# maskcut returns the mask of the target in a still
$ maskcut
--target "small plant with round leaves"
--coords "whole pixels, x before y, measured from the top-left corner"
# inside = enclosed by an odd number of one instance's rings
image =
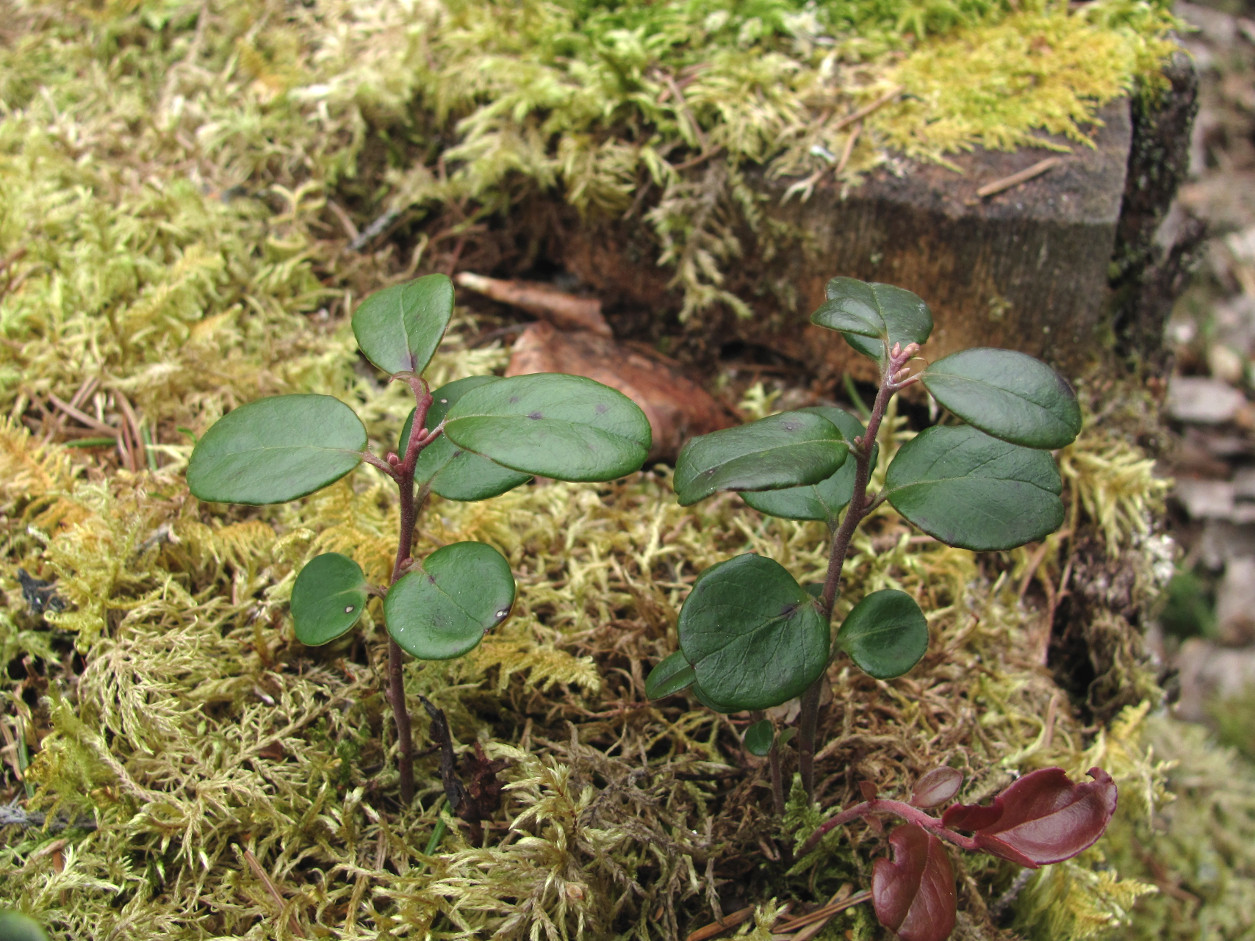
[[[395,561],[387,586],[373,586],[357,562],[342,553],[319,554],[301,569],[292,587],[291,608],[296,638],[309,645],[323,645],[343,635],[358,622],[371,595],[380,596],[389,643],[389,699],[397,728],[401,798],[408,803],[413,795],[413,750],[402,676],[403,653],[434,661],[464,656],[512,611],[516,587],[507,560],[493,546],[469,541],[442,546],[419,558],[413,555],[418,517],[431,494],[461,502],[489,499],[540,476],[569,481],[608,481],[639,469],[651,448],[651,428],[641,408],[621,393],[591,379],[563,374],[464,377],[432,392],[422,375],[447,328],[455,304],[451,279],[434,274],[376,292],[363,300],[352,317],[352,328],[363,356],[392,379],[408,384],[416,400],[395,447],[380,458],[369,447],[367,429],[351,407],[330,395],[294,394],[261,399],[231,411],[209,429],[194,447],[187,469],[188,488],[200,500],[258,505],[292,501],[334,483],[365,462],[392,479],[399,491],[400,523]]]
[[[679,649],[655,666],[646,680],[646,694],[656,699],[688,689],[701,704],[723,713],[749,711],[751,720],[743,740],[748,751],[769,757],[776,810],[784,812],[781,746],[794,740],[800,781],[807,798],[814,795],[814,761],[822,689],[834,658],[844,655],[868,675],[887,680],[906,674],[926,653],[929,632],[925,614],[913,596],[894,588],[875,591],[858,600],[837,625],[832,617],[852,536],[870,513],[887,503],[912,525],[945,544],[978,551],[1010,549],[1052,534],[1064,521],[1061,478],[1051,451],[1073,442],[1082,425],[1079,404],[1069,384],[1045,363],[1019,352],[988,348],[963,350],[927,364],[920,353],[934,326],[929,308],[916,294],[894,286],[836,277],[826,287],[826,302],[811,316],[812,323],[839,333],[853,349],[877,362],[881,378],[865,424],[841,408],[822,406],[789,411],[690,440],[678,456],[673,484],[680,504],[690,505],[720,491],[735,491],[757,511],[780,518],[826,522],[829,534],[829,561],[822,585],[802,585],[777,561],[750,552],[713,565],[698,576],[677,618]],[[879,457],[877,437],[893,395],[918,383],[959,422],[926,428],[899,448],[886,468],[881,493],[868,492]],[[934,844],[912,830],[895,844],[915,876],[936,855]],[[800,696],[797,727],[780,734],[764,711]],[[896,869],[880,867],[882,885]]]

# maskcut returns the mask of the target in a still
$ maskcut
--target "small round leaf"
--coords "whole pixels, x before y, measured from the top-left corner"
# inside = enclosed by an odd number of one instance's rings
[[[922,375],[922,382],[938,402],[960,418],[990,435],[1026,447],[1050,449],[1063,447],[1075,439],[1081,428],[1081,413],[1074,391],[1058,373],[1042,361],[1016,351],[988,348],[967,349],[946,357],[931,365]]]
[[[744,492],[741,497],[747,504],[762,513],[784,519],[832,521],[849,502],[852,496],[856,466],[856,460],[846,459],[832,475],[816,484],[765,491]],[[800,410],[821,415],[837,427],[848,444],[866,431],[858,419],[843,409],[832,406],[819,406]],[[871,463],[874,468],[878,455],[878,444],[873,444]]]
[[[645,690],[648,699],[660,699],[681,691],[691,685],[695,678],[694,670],[684,657],[682,652],[677,650],[657,664],[646,679]]]
[[[758,757],[764,757],[770,753],[774,740],[774,726],[770,719],[763,719],[749,726],[746,730],[743,737],[743,745],[748,752]]]
[[[427,483],[432,491],[445,498],[460,501],[479,501],[500,495],[530,480],[532,475],[506,468],[482,456],[459,448],[442,433],[423,448],[418,457],[415,470],[416,482]],[[435,427],[445,416],[451,406],[470,390],[489,383],[501,381],[497,376],[472,376],[452,382],[433,392],[434,401],[428,412],[426,424],[430,428]],[[402,430],[398,453],[403,455],[408,445],[414,413],[412,411]]]
[[[365,298],[352,316],[352,328],[362,353],[377,367],[388,374],[422,373],[444,334],[455,304],[452,280],[443,274],[433,274],[375,292]]]
[[[832,475],[845,460],[849,448],[837,427],[820,414],[808,411],[789,411],[770,416],[747,424],[710,433],[690,440],[678,454],[673,484],[680,505],[690,505],[718,491],[768,490],[817,483]]]
[[[190,491],[201,500],[256,505],[286,502],[323,488],[349,473],[361,462],[367,443],[366,429],[352,409],[332,396],[300,394],[265,398],[237,408],[215,423],[196,444],[188,464],[186,475]]]
[[[677,619],[680,647],[695,672],[696,686],[723,711],[772,708],[798,695],[821,675],[828,661],[830,628],[818,604],[778,562],[757,555],[745,554],[712,566],[699,576]]]
[[[939,766],[927,772],[918,779],[913,787],[909,803],[913,806],[923,809],[934,807],[953,799],[958,792],[964,779],[962,773],[948,766]]]
[[[459,542],[438,549],[425,558],[418,568],[405,574],[392,585],[384,599],[384,612],[388,633],[404,650],[421,659],[443,660],[462,656],[478,645],[486,632],[506,618],[514,602],[515,584],[507,561],[498,551],[483,543]]]
[[[1009,549],[1041,538],[1057,529],[1064,520],[1064,508],[1059,496],[1063,485],[1050,452],[1018,446],[989,436],[970,426],[927,428],[901,448],[887,470],[885,492],[892,505],[911,523],[948,545],[977,550]]]
[[[836,645],[850,655],[860,669],[877,679],[891,679],[907,673],[926,652],[928,641],[928,626],[924,615],[915,600],[901,590],[885,589],[866,596],[850,611],[837,634]]]
[[[458,447],[485,456],[496,463],[519,472],[572,481],[609,480],[638,470],[649,452],[652,439],[649,421],[639,407],[622,393],[586,377],[562,374],[542,373],[505,378],[470,389],[451,405],[445,417],[445,435]]]
[[[297,576],[292,590],[291,607],[296,637],[305,645],[320,646],[340,637],[355,625],[364,611],[368,597],[368,588],[361,568],[354,560],[338,553],[323,553],[307,563]]]

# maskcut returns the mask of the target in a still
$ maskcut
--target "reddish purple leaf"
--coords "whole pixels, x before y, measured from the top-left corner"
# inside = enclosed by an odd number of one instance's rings
[[[942,818],[943,824],[947,829],[975,831],[995,824],[1005,811],[996,798],[992,805],[967,805],[959,804],[953,805],[945,810]]]
[[[956,795],[963,781],[963,775],[955,769],[947,767],[938,767],[929,771],[919,778],[912,791],[910,802],[913,806],[923,809],[933,807],[951,799]]]
[[[940,840],[919,826],[910,824],[897,827],[890,835],[889,841],[893,851],[893,860],[879,859],[873,865],[872,894],[877,919],[886,927],[896,932],[903,941],[944,941],[953,930],[956,919],[956,896],[953,872],[949,858]]]
[[[1102,835],[1117,807],[1117,788],[1109,774],[1096,767],[1087,772],[1094,781],[1074,784],[1061,768],[1049,768],[1035,771],[1017,780],[995,797],[992,806],[954,805],[943,814],[943,826],[954,829],[973,830],[976,844],[987,852],[1031,868],[1071,858],[1090,846]]]

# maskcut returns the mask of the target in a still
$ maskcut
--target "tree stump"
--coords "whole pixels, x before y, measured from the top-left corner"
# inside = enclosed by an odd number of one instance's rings
[[[559,226],[551,253],[555,261],[594,287],[610,306],[609,318],[619,331],[640,338],[682,329],[688,340],[720,346],[731,340],[766,347],[823,379],[848,371],[868,379],[868,364],[840,342],[817,342],[807,318],[823,300],[826,281],[839,275],[900,285],[920,295],[934,311],[935,329],[927,350],[932,359],[972,346],[1001,346],[1044,358],[1072,376],[1093,360],[1096,342],[1123,333],[1135,351],[1154,363],[1160,359],[1162,327],[1182,268],[1182,244],[1156,245],[1155,239],[1184,172],[1196,90],[1193,68],[1182,54],[1167,69],[1171,88],[1160,96],[1136,96],[1108,104],[1091,135],[1093,146],[1044,147],[1008,153],[977,149],[953,158],[959,172],[939,165],[905,164],[879,171],[848,193],[820,182],[806,201],[782,199],[791,181],[755,181],[765,221],[776,229],[795,233],[796,251],[759,252],[753,233],[743,231],[744,261],[725,286],[750,302],[753,318],[738,317],[728,310],[706,311],[683,328],[658,323],[657,311],[678,309],[678,297],[640,226],[625,220],[591,223],[570,218]],[[1037,168],[1042,171],[1017,183],[1014,175]],[[645,319],[634,319],[627,307],[650,311]]]

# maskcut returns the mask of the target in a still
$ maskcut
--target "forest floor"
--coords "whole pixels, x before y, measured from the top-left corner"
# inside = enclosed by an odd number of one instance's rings
[[[515,615],[469,659],[411,669],[408,686],[446,711],[457,742],[508,762],[504,803],[483,846],[445,812],[434,739],[424,729],[420,806],[400,809],[394,799],[378,629],[318,650],[291,643],[286,618],[293,566],[318,544],[386,561],[395,508],[368,484],[342,485],[291,509],[231,511],[190,501],[181,472],[192,434],[226,409],[261,395],[305,387],[368,403],[370,420],[395,441],[399,398],[355,362],[345,314],[355,296],[461,248],[470,224],[430,234],[400,226],[386,250],[359,252],[382,190],[422,176],[358,179],[344,170],[388,145],[419,151],[433,129],[415,125],[402,31],[367,22],[407,5],[360,4],[361,46],[319,32],[330,10],[272,1],[254,29],[250,2],[121,14],[130,2],[76,11],[0,4],[0,93],[10,112],[0,124],[0,281],[6,361],[0,362],[0,539],[5,715],[0,725],[0,900],[39,914],[54,937],[399,939],[538,935],[672,939],[741,907],[764,922],[787,903],[803,909],[866,884],[873,835],[855,833],[814,872],[788,872],[766,832],[762,768],[741,751],[739,725],[674,699],[652,705],[642,693],[644,672],[671,650],[675,608],[698,571],[734,551],[779,552],[817,569],[814,534],[801,526],[764,524],[732,500],[679,509],[665,469],[599,490],[541,486],[491,504],[445,505],[424,524],[431,540],[489,539],[511,556],[522,589]],[[1093,937],[1119,923],[1123,938],[1247,938],[1255,927],[1255,771],[1192,723],[1166,721],[1150,702],[1106,726],[1071,708],[1048,672],[1024,591],[997,591],[1027,570],[1049,582],[1053,563],[1018,555],[983,566],[930,545],[897,566],[905,529],[886,522],[866,538],[867,578],[898,578],[954,620],[919,671],[895,687],[845,675],[830,725],[841,733],[825,751],[823,806],[849,804],[863,780],[896,786],[940,762],[966,761],[973,788],[1038,764],[1120,765],[1121,809],[1111,835],[1083,863],[1049,867],[1025,885],[998,864],[967,864],[959,938]],[[1189,673],[1191,651],[1209,666],[1230,656],[1255,665],[1255,625],[1239,592],[1255,579],[1255,144],[1252,140],[1255,31],[1250,19],[1183,7],[1204,86],[1194,174],[1180,205],[1211,227],[1201,267],[1170,328],[1179,363],[1169,402],[1179,442],[1161,469],[1177,480],[1175,531],[1188,552],[1159,644],[1179,673],[1178,715],[1209,720],[1225,742],[1255,757],[1242,685]],[[437,359],[442,378],[505,367],[499,320],[471,303]],[[825,937],[873,936],[866,905],[833,919]],[[1086,924],[1054,931],[1063,898]],[[56,585],[19,585],[19,567]]]

